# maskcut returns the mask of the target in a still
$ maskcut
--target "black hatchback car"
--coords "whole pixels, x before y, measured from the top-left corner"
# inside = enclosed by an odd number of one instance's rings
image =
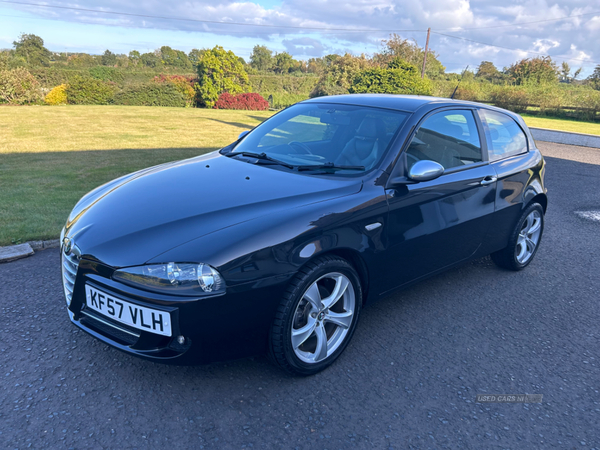
[[[267,353],[277,365],[295,374],[309,375],[326,368],[345,350],[356,328],[362,307],[373,300],[465,261],[490,254],[498,266],[520,271],[532,261],[542,237],[547,199],[544,183],[544,160],[523,120],[514,113],[480,104],[438,98],[383,95],[347,95],[308,100],[283,110],[220,151],[139,171],[103,185],[81,199],[68,218],[62,237],[62,275],[70,319],[74,324],[99,339],[127,353],[160,362],[194,364]]]

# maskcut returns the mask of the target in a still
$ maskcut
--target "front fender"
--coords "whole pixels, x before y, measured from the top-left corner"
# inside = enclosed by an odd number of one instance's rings
[[[224,278],[228,287],[265,279],[287,278],[310,260],[322,254],[336,250],[358,252],[368,263],[375,259],[374,255],[384,250],[382,238],[388,209],[383,187],[372,186],[355,194],[318,203],[281,211],[232,226],[193,241],[160,255],[160,261],[150,262],[181,261],[195,261],[207,263],[218,269]],[[365,226],[372,223],[382,223],[378,228],[368,231]]]

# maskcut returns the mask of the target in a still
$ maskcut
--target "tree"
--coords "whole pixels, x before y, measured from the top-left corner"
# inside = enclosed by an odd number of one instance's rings
[[[315,87],[309,96],[313,97],[317,97],[321,96],[343,94],[347,93],[355,77],[359,71],[372,67],[374,65],[372,61],[368,59],[363,55],[357,57],[348,53],[332,60],[330,65],[325,67]]]
[[[265,46],[255,45],[252,52],[250,56],[250,63],[251,67],[261,71],[267,71],[271,69],[273,65],[273,60],[272,51]]]
[[[136,50],[133,50],[129,52],[129,60],[131,64],[135,67],[140,63],[140,59],[141,57],[140,52]]]
[[[568,63],[563,61],[561,65],[560,74],[560,80],[561,82],[570,83],[574,82],[580,74],[582,70],[582,68],[577,69],[574,73],[573,76],[570,76],[571,72],[571,68]]]
[[[91,67],[97,65],[96,59],[92,56],[88,54],[83,53],[79,54],[70,55],[67,60],[67,65],[77,67]]]
[[[277,53],[274,57],[274,72],[281,74],[286,74],[300,69],[300,65],[299,61],[293,59],[292,55],[287,52]]]
[[[549,57],[539,57],[523,59],[510,66],[505,72],[509,78],[514,84],[519,85],[530,83],[540,84],[549,83],[554,83],[558,81],[558,68],[555,62]]]
[[[187,55],[183,52],[179,50],[175,50],[168,46],[162,46],[160,49],[160,55],[161,61],[164,66],[168,66],[175,67],[183,69],[191,69],[191,64]]]
[[[477,78],[481,78],[489,81],[495,83],[500,81],[502,77],[502,74],[496,67],[492,62],[486,61],[482,61],[478,67],[475,76]]]
[[[323,57],[317,58],[309,58],[307,65],[307,72],[312,73],[319,74],[319,75],[337,59],[342,56],[335,54],[330,54]]]
[[[374,67],[359,71],[355,77],[352,84],[349,89],[349,93],[378,93],[401,94],[424,95],[431,95],[433,90],[432,85],[430,80],[421,78],[420,73],[416,66],[403,61],[399,58],[395,58],[389,63],[388,68]]]
[[[595,67],[595,68],[593,73],[586,80],[587,82],[593,89],[600,90],[600,64]]]
[[[568,63],[564,61],[563,61],[561,65],[560,74],[560,81],[563,82],[569,83],[570,81],[570,75],[571,69]]]
[[[44,47],[44,42],[42,38],[33,34],[21,34],[18,41],[13,42],[15,50],[15,56],[23,58],[27,65],[32,66],[49,66],[51,57],[51,52]]]
[[[107,49],[103,54],[101,58],[102,65],[107,66],[115,66],[117,61],[117,55],[113,53],[109,50]]]
[[[154,68],[159,66],[161,62],[160,58],[154,53],[145,53],[140,56],[140,60],[143,66],[147,67]]]
[[[242,64],[237,56],[231,51],[226,51],[220,46],[215,46],[213,49],[205,51],[200,60],[198,66],[198,70],[199,80],[197,90],[202,104],[207,107],[212,108],[221,93],[226,92],[233,94],[241,93],[249,89],[249,81],[248,76]]]
[[[386,40],[381,41],[384,47],[382,52],[374,55],[373,59],[377,63],[387,65],[389,61],[395,57],[399,57],[403,60],[419,68],[423,67],[422,66],[425,53],[424,49],[419,46],[416,41],[410,41],[394,33]],[[438,59],[438,54],[434,51],[428,48],[425,72],[428,77],[433,79],[442,77],[445,72],[445,68]]]
[[[188,58],[193,66],[197,66],[198,63],[201,57],[205,50],[193,49],[188,53]]]

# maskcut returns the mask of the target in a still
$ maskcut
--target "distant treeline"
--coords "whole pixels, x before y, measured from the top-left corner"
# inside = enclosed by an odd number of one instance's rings
[[[25,104],[39,103],[56,104],[68,103],[87,104],[141,104],[171,106],[214,107],[222,94],[258,93],[270,102],[270,107],[281,108],[310,97],[358,92],[402,93],[427,95],[450,96],[457,84],[462,79],[456,98],[492,103],[520,112],[527,111],[550,115],[574,115],[581,118],[595,119],[600,108],[600,64],[586,80],[579,80],[581,69],[574,70],[565,62],[559,65],[549,57],[525,58],[500,70],[491,61],[482,61],[476,70],[459,74],[447,73],[436,52],[430,50],[427,54],[424,80],[420,74],[426,52],[416,42],[403,39],[395,33],[382,42],[381,51],[371,55],[332,54],[304,61],[295,59],[287,52],[274,52],[265,46],[255,45],[248,61],[218,46],[211,49],[194,49],[187,53],[165,45],[148,54],[133,50],[127,54],[116,54],[107,49],[101,56],[82,53],[57,53],[47,50],[41,37],[23,33],[10,50],[0,51],[0,103]],[[54,87],[58,89],[48,100],[47,95]],[[235,104],[229,98],[220,105]]]

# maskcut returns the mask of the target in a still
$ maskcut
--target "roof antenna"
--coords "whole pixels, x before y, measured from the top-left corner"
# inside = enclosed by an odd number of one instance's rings
[[[467,65],[460,78],[458,83],[451,96],[450,99],[453,99],[456,92],[461,82],[464,75],[468,69],[469,65]]]

